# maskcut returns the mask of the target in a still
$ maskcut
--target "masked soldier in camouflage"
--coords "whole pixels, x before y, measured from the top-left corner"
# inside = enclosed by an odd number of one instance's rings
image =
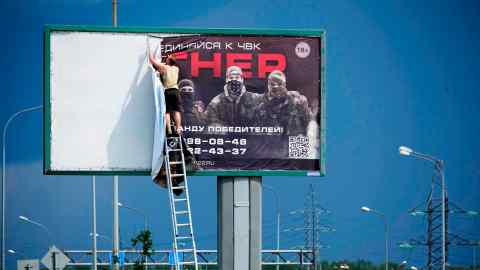
[[[286,87],[286,78],[283,72],[276,70],[269,74],[268,79],[267,91],[263,96],[262,100],[257,110],[258,124],[265,126],[279,126],[284,128],[284,135],[288,136],[307,135],[307,127],[311,119],[311,114],[306,97],[298,92],[296,91],[288,91]]]
[[[183,121],[182,126],[194,126],[203,125],[205,119],[203,111],[204,107],[203,102],[199,100],[195,101],[195,87],[194,82],[189,79],[182,79],[178,84],[180,91],[180,95],[183,107]]]
[[[227,68],[226,75],[226,83],[222,92],[212,99],[208,105],[205,112],[207,124],[211,125],[226,126],[250,126],[254,124],[255,109],[259,102],[261,95],[247,91],[244,84],[244,79],[242,71],[238,66],[231,66]]]
[[[256,126],[267,127],[283,127],[283,133],[279,134],[272,134],[265,139],[255,141],[253,146],[250,144],[250,149],[254,152],[253,156],[260,159],[265,158],[284,159],[289,157],[289,144],[290,136],[306,136],[307,132],[307,127],[310,121],[311,117],[310,111],[306,97],[295,91],[288,91],[286,85],[286,78],[283,72],[276,70],[270,73],[267,80],[267,87],[255,112],[256,118]]]

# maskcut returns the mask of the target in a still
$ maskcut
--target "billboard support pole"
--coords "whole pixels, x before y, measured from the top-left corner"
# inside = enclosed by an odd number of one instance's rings
[[[120,270],[119,261],[119,208],[118,203],[119,199],[118,198],[118,176],[114,176],[113,185],[113,250],[112,255],[113,269],[115,270]]]
[[[97,270],[97,236],[96,217],[96,180],[95,176],[92,176],[92,270]]]
[[[118,176],[114,176],[113,183],[113,250],[112,254],[113,268],[115,270],[120,270],[119,262],[118,257],[119,259],[119,210],[118,201],[119,203],[118,196]],[[113,27],[117,27],[117,0],[112,0],[112,21]]]
[[[219,270],[225,270],[229,269],[236,270],[246,269],[255,270],[261,270],[261,265],[262,229],[261,231],[262,217],[261,213],[262,205],[262,177],[245,177],[219,176],[217,179],[217,192],[218,190],[217,205],[218,230],[217,237],[219,250],[218,259]]]

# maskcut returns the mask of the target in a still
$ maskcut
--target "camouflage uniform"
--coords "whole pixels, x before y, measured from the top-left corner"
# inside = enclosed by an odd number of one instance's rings
[[[268,100],[267,95],[264,95],[256,113],[258,125],[265,126],[279,126],[284,128],[284,135],[291,136],[302,135],[306,135],[307,131],[307,127],[310,121],[311,115],[307,100],[305,96],[296,91],[288,91],[285,100],[279,104],[274,104],[274,100]]]
[[[231,126],[250,126],[254,124],[254,118],[255,114],[254,110],[259,103],[261,95],[247,91],[244,85],[243,73],[240,67],[234,66],[227,67],[226,76],[226,83],[222,92],[211,100],[205,112],[208,125]]]
[[[229,96],[224,92],[223,92],[212,99],[208,105],[205,112],[206,120],[209,125],[230,126],[252,126],[255,122],[255,109],[258,105],[261,98],[260,94],[249,92],[245,90],[242,95],[236,98]]]
[[[283,127],[283,134],[272,134],[263,140],[256,142],[252,148],[255,153],[254,155],[259,158],[264,158],[285,159],[289,157],[289,136],[307,135],[307,128],[311,118],[310,111],[306,97],[300,94],[296,91],[288,91],[285,100],[278,104],[274,104],[274,100],[269,100],[266,93],[263,98],[255,113],[257,126],[272,127]]]
[[[274,133],[263,141],[259,141],[255,147],[256,155],[260,158],[272,158],[283,159],[289,157],[289,140],[291,136],[307,136],[307,128],[311,119],[311,114],[308,102],[305,96],[296,91],[288,91],[286,87],[286,78],[284,73],[280,71],[273,71],[268,78],[267,85],[268,87],[263,95],[260,103],[255,112],[257,126],[268,127],[283,127],[283,134]]]
[[[205,114],[204,109],[205,111],[205,106],[203,102],[199,100],[198,100],[193,103],[193,107],[191,111],[191,112],[185,114],[186,120],[189,125],[197,125],[197,126],[201,125],[205,125]]]

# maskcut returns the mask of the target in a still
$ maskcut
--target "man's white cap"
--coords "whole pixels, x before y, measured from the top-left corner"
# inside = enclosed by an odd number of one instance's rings
[[[243,73],[241,68],[237,66],[231,66],[227,68],[226,73],[226,78],[228,79],[232,74],[239,75],[243,77]]]

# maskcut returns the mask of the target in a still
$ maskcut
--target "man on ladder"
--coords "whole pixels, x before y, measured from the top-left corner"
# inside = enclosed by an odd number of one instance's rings
[[[178,83],[180,70],[176,62],[175,54],[169,54],[166,59],[165,63],[156,58],[152,54],[148,53],[149,61],[160,76],[161,82],[163,83],[165,105],[164,125],[166,126],[167,136],[181,135],[182,128],[181,127],[182,120],[181,113],[183,111],[179,92]],[[182,144],[182,151],[187,168],[192,169],[196,169],[194,155],[188,151],[186,144],[182,137],[180,140]],[[155,182],[166,189],[167,186],[165,166],[154,177]],[[174,179],[173,184],[174,186],[181,183],[180,179]],[[178,195],[182,193],[182,190],[174,190],[174,194]],[[174,128],[172,131],[172,123],[174,123]],[[181,166],[172,166],[175,168]]]
[[[168,135],[166,139],[164,148],[165,152],[163,167],[154,179],[162,186],[168,186],[169,199],[173,228],[173,245],[175,268],[177,270],[183,269],[184,265],[194,266],[193,269],[198,270],[198,263],[196,253],[196,245],[194,237],[188,188],[185,163],[188,155],[188,161],[194,163],[193,155],[186,149],[187,147],[181,136],[181,107],[178,86],[179,68],[175,64],[175,58],[173,54],[169,55],[165,64],[155,58],[149,53],[149,60],[155,70],[159,72],[165,87],[165,99],[166,107],[165,120]],[[175,130],[171,130],[171,119],[170,114],[173,114]],[[164,182],[166,176],[166,183],[162,184],[162,178]],[[154,80],[158,79],[154,75]]]
[[[176,64],[176,59],[174,54],[167,55],[166,63],[163,63],[149,54],[149,58],[150,62],[154,68],[158,71],[161,76],[165,91],[166,115],[165,113],[166,125],[168,134],[173,134],[170,125],[170,119],[172,114],[175,121],[177,134],[180,134],[181,130],[181,105],[180,101],[178,85],[179,73],[179,68]]]

